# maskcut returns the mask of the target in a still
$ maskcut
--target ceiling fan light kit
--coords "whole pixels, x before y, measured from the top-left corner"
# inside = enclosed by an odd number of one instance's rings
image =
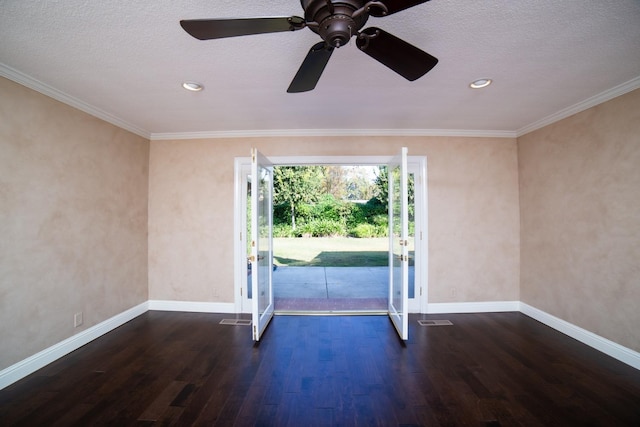
[[[314,89],[334,50],[348,44],[351,38],[355,36],[358,49],[410,81],[420,78],[437,64],[438,59],[416,47],[379,28],[371,27],[361,30],[370,16],[383,17],[425,3],[430,0],[301,0],[304,16],[248,18],[236,19],[197,19],[180,21],[181,26],[187,33],[200,40],[205,40],[248,35],[301,30],[306,27],[319,35],[322,41],[312,46],[286,92],[292,93],[305,92]]]

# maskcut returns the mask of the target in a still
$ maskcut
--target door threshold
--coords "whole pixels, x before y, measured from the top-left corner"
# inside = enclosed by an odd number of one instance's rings
[[[388,311],[374,310],[275,310],[273,315],[291,315],[322,316],[331,316],[329,315],[342,316],[347,315],[351,316],[368,315],[388,315]]]

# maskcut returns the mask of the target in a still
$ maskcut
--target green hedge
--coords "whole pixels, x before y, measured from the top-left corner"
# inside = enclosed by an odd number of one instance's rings
[[[297,234],[304,236],[318,237],[341,236],[346,235],[346,228],[342,222],[328,219],[320,219],[318,220],[313,220],[298,227]]]
[[[350,236],[359,238],[386,237],[388,232],[388,217],[386,211],[387,207],[374,198],[365,203],[359,203],[337,200],[331,195],[325,195],[317,203],[301,205],[298,209],[296,215],[297,229],[293,230],[291,226],[291,213],[289,204],[274,205],[274,237],[295,237],[310,236],[315,237],[338,236]],[[410,233],[413,233],[413,223],[410,223]]]
[[[350,229],[350,236],[358,238],[362,238],[383,237],[387,235],[387,229],[382,229],[378,226],[372,224],[366,223],[361,223]]]

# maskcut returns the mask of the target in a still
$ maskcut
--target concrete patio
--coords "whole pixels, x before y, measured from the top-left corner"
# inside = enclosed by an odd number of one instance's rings
[[[379,311],[387,309],[389,267],[296,267],[280,266],[273,273],[273,280],[275,303],[276,311]],[[409,281],[413,284],[414,268],[409,267]]]

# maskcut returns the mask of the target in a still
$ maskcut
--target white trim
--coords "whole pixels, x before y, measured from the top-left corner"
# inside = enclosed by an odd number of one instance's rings
[[[366,166],[377,166],[387,164],[394,156],[368,156],[365,155],[361,156],[268,156],[274,166],[298,165],[333,165]],[[417,156],[408,156],[409,162]]]
[[[517,138],[516,132],[507,130],[472,130],[440,129],[270,129],[261,130],[240,130],[218,131],[163,133],[151,133],[150,140],[171,140],[204,139],[252,138],[283,137],[335,137],[366,136],[373,137],[378,136],[449,137],[476,137],[499,138]]]
[[[640,368],[640,353],[623,346],[591,332],[559,318],[522,302],[520,304],[520,311],[524,314],[560,332],[585,344],[639,370]]]
[[[419,292],[419,287],[415,284],[421,284],[422,292],[422,296],[414,294],[414,298],[419,298],[420,313],[426,313],[428,308],[429,280],[429,224],[428,169],[428,157],[425,156],[420,159],[420,174],[419,178],[421,191],[419,195],[421,200],[420,202],[416,196],[416,201],[422,204],[422,214],[416,217],[420,222],[420,231],[422,234],[422,238],[418,240],[418,236],[414,236],[414,241],[415,249],[420,248],[421,262],[419,268],[414,269],[414,292]]]
[[[0,75],[6,78],[40,93],[77,109],[107,122],[120,128],[131,132],[147,139],[151,136],[150,132],[132,124],[116,116],[89,104],[79,99],[69,95],[38,80],[8,66],[0,63]]]
[[[174,311],[187,312],[210,313],[236,313],[235,308],[235,303],[198,302],[188,301],[156,300],[149,300],[148,303],[149,310],[156,311]]]
[[[6,387],[79,348],[148,311],[148,304],[145,302],[112,317],[100,323],[62,341],[23,360],[0,371],[0,390]]]
[[[243,211],[242,206],[243,206],[242,199],[244,197],[243,186],[243,174],[242,172],[243,166],[247,161],[251,162],[249,158],[234,158],[234,250],[234,311],[239,314],[242,310],[243,295],[241,294],[242,284],[242,263],[246,264],[246,254],[243,254],[244,250],[242,238],[246,239],[245,233],[246,227],[243,227],[243,222],[237,213]]]
[[[520,305],[520,301],[490,301],[486,302],[479,302],[427,303],[427,314],[442,314],[465,313],[503,312],[519,311]]]
[[[245,196],[241,183],[242,176],[241,169],[251,165],[251,157],[235,157],[234,162],[234,293],[234,300],[235,312],[249,313],[249,311],[241,309],[245,297],[240,295],[241,279],[236,276],[244,274],[242,264],[246,262],[243,245],[239,238],[242,227],[240,216],[242,208],[242,200]],[[276,166],[289,165],[343,165],[374,166],[388,164],[394,156],[268,156],[271,163]],[[422,249],[422,254],[428,254],[428,213],[427,156],[414,156],[408,155],[407,159],[411,172],[421,176],[422,187],[421,192],[422,201],[416,199],[416,203],[422,203],[422,213],[421,218],[423,234]],[[423,283],[423,294],[421,298],[418,293],[413,299],[419,300],[419,309],[410,312],[426,313],[428,298],[428,255],[425,255],[423,265],[419,272],[416,268],[415,284]],[[415,286],[415,291],[419,292],[419,287]]]
[[[583,101],[561,110],[555,113],[530,124],[519,129],[514,133],[519,137],[536,130],[598,105],[639,88],[640,88],[640,76],[633,79]]]
[[[640,88],[640,76],[557,112],[516,130],[475,130],[453,129],[282,129],[240,130],[163,133],[154,133],[139,127],[123,119],[80,100],[0,62],[0,76],[4,77],[15,82],[100,119],[145,138],[152,140],[177,140],[200,139],[288,137],[314,137],[379,136],[450,137],[503,138],[516,138],[627,93]]]
[[[171,311],[217,313],[236,313],[234,303],[227,303],[191,302],[160,300],[149,300],[119,314],[50,347],[0,371],[0,390],[20,380],[47,365],[141,315],[150,310],[159,311]],[[520,301],[499,301],[493,302],[433,303],[427,305],[427,313],[432,314],[472,313],[491,312],[520,312],[562,333],[635,368],[640,370],[640,353],[595,334]]]
[[[0,76],[4,77],[15,82],[130,132],[151,140],[176,140],[199,139],[291,137],[395,136],[438,137],[517,138],[538,129],[637,89],[640,88],[640,76],[619,85],[516,130],[475,130],[453,129],[286,129],[238,130],[191,132],[155,133],[139,127],[123,119],[80,100],[0,62]]]

